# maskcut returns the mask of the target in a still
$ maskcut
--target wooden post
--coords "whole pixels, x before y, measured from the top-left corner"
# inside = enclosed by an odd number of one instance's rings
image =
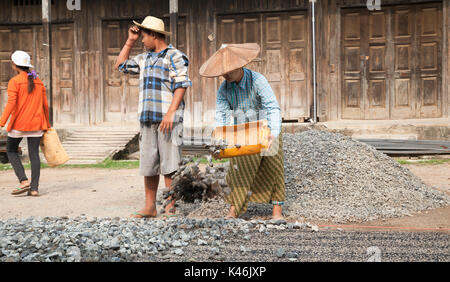
[[[49,116],[51,125],[53,126],[53,106],[52,83],[52,49],[51,42],[52,44],[51,35],[51,0],[42,0],[42,14],[43,36],[43,67],[42,71],[45,85],[46,89],[47,98],[49,101]]]
[[[311,3],[311,12],[312,40],[312,48],[313,70],[313,123],[317,123],[317,92],[316,73],[316,39],[315,32],[316,28],[315,23],[315,4],[316,0],[309,0]]]
[[[170,30],[172,33],[171,39],[170,40],[172,44],[176,49],[178,45],[177,39],[178,41],[178,0],[169,0],[170,2],[169,6],[170,12]]]

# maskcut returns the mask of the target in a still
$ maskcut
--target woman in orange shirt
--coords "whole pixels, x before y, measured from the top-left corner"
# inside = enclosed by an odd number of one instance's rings
[[[11,115],[7,129],[8,133],[7,146],[7,154],[10,162],[20,183],[19,187],[13,190],[12,195],[21,194],[25,192],[32,196],[38,196],[38,191],[40,172],[39,146],[43,133],[50,128],[48,105],[47,101],[45,88],[42,82],[37,76],[35,71],[30,70],[32,67],[30,57],[25,51],[16,51],[11,55],[12,63],[12,67],[18,74],[9,81],[7,92],[8,92],[8,100],[0,120],[0,127],[4,127]],[[21,141],[25,137],[27,138],[28,148],[31,165],[31,184],[25,173],[24,168],[18,155],[18,147]]]

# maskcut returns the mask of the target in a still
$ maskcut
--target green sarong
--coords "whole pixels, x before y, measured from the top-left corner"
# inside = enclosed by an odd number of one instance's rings
[[[230,167],[227,176],[227,182],[232,192],[226,197],[226,201],[235,207],[237,217],[245,213],[249,202],[282,204],[285,200],[285,192],[284,169],[282,141],[282,134],[280,133],[278,139],[274,141],[270,149],[273,154],[270,156],[263,156],[260,154],[232,158],[230,162]]]

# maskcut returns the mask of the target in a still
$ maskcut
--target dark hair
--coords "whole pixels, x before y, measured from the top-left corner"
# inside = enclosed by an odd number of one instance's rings
[[[142,28],[142,31],[151,36],[153,36],[160,39],[164,40],[166,39],[166,35],[165,35],[161,33],[156,32],[148,29]]]
[[[30,67],[16,66],[20,69],[24,71],[28,74],[28,93],[30,94],[35,88],[34,80],[34,76],[32,75],[30,75]]]

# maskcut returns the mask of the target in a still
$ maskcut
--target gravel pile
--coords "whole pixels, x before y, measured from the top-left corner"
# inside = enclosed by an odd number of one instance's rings
[[[215,197],[205,202],[197,203],[197,206],[184,207],[186,216],[196,218],[203,218],[201,217],[210,218],[221,218],[227,215],[230,208],[230,205],[226,203],[222,197]]]
[[[239,219],[194,219],[184,218],[165,220],[120,219],[89,219],[85,217],[78,217],[73,219],[63,218],[44,218],[10,219],[6,221],[0,221],[0,261],[7,262],[23,261],[61,262],[98,261],[139,261],[188,260],[192,252],[203,246],[207,248],[200,259],[231,260],[225,257],[224,251],[227,247],[248,249],[250,246],[234,246],[230,243],[237,238],[244,239],[250,243],[252,234],[259,233],[266,235],[277,230],[288,230],[301,229],[305,231],[317,231],[317,227],[307,223],[288,223],[284,220],[274,221],[264,221],[258,220],[246,221]]]
[[[416,212],[444,206],[450,204],[450,198],[443,193],[429,187],[407,169],[403,167],[394,160],[367,144],[359,142],[341,134],[315,130],[310,130],[294,134],[285,133],[283,137],[286,192],[286,203],[283,215],[310,220],[319,220],[339,223],[352,222],[360,222],[378,219],[404,216]],[[196,217],[222,217],[226,215],[230,206],[219,198],[212,201],[197,203],[197,205],[183,206],[185,215]],[[270,217],[272,212],[272,206],[267,204],[250,203],[244,218],[263,218]]]
[[[416,212],[448,205],[450,201],[448,196],[427,186],[407,169],[403,167],[394,160],[367,144],[356,141],[344,135],[324,131],[310,130],[295,134],[284,134],[285,179],[288,208],[288,213],[294,216],[299,216],[308,219],[332,221],[340,223],[352,221],[359,222],[383,218],[400,217]]]

